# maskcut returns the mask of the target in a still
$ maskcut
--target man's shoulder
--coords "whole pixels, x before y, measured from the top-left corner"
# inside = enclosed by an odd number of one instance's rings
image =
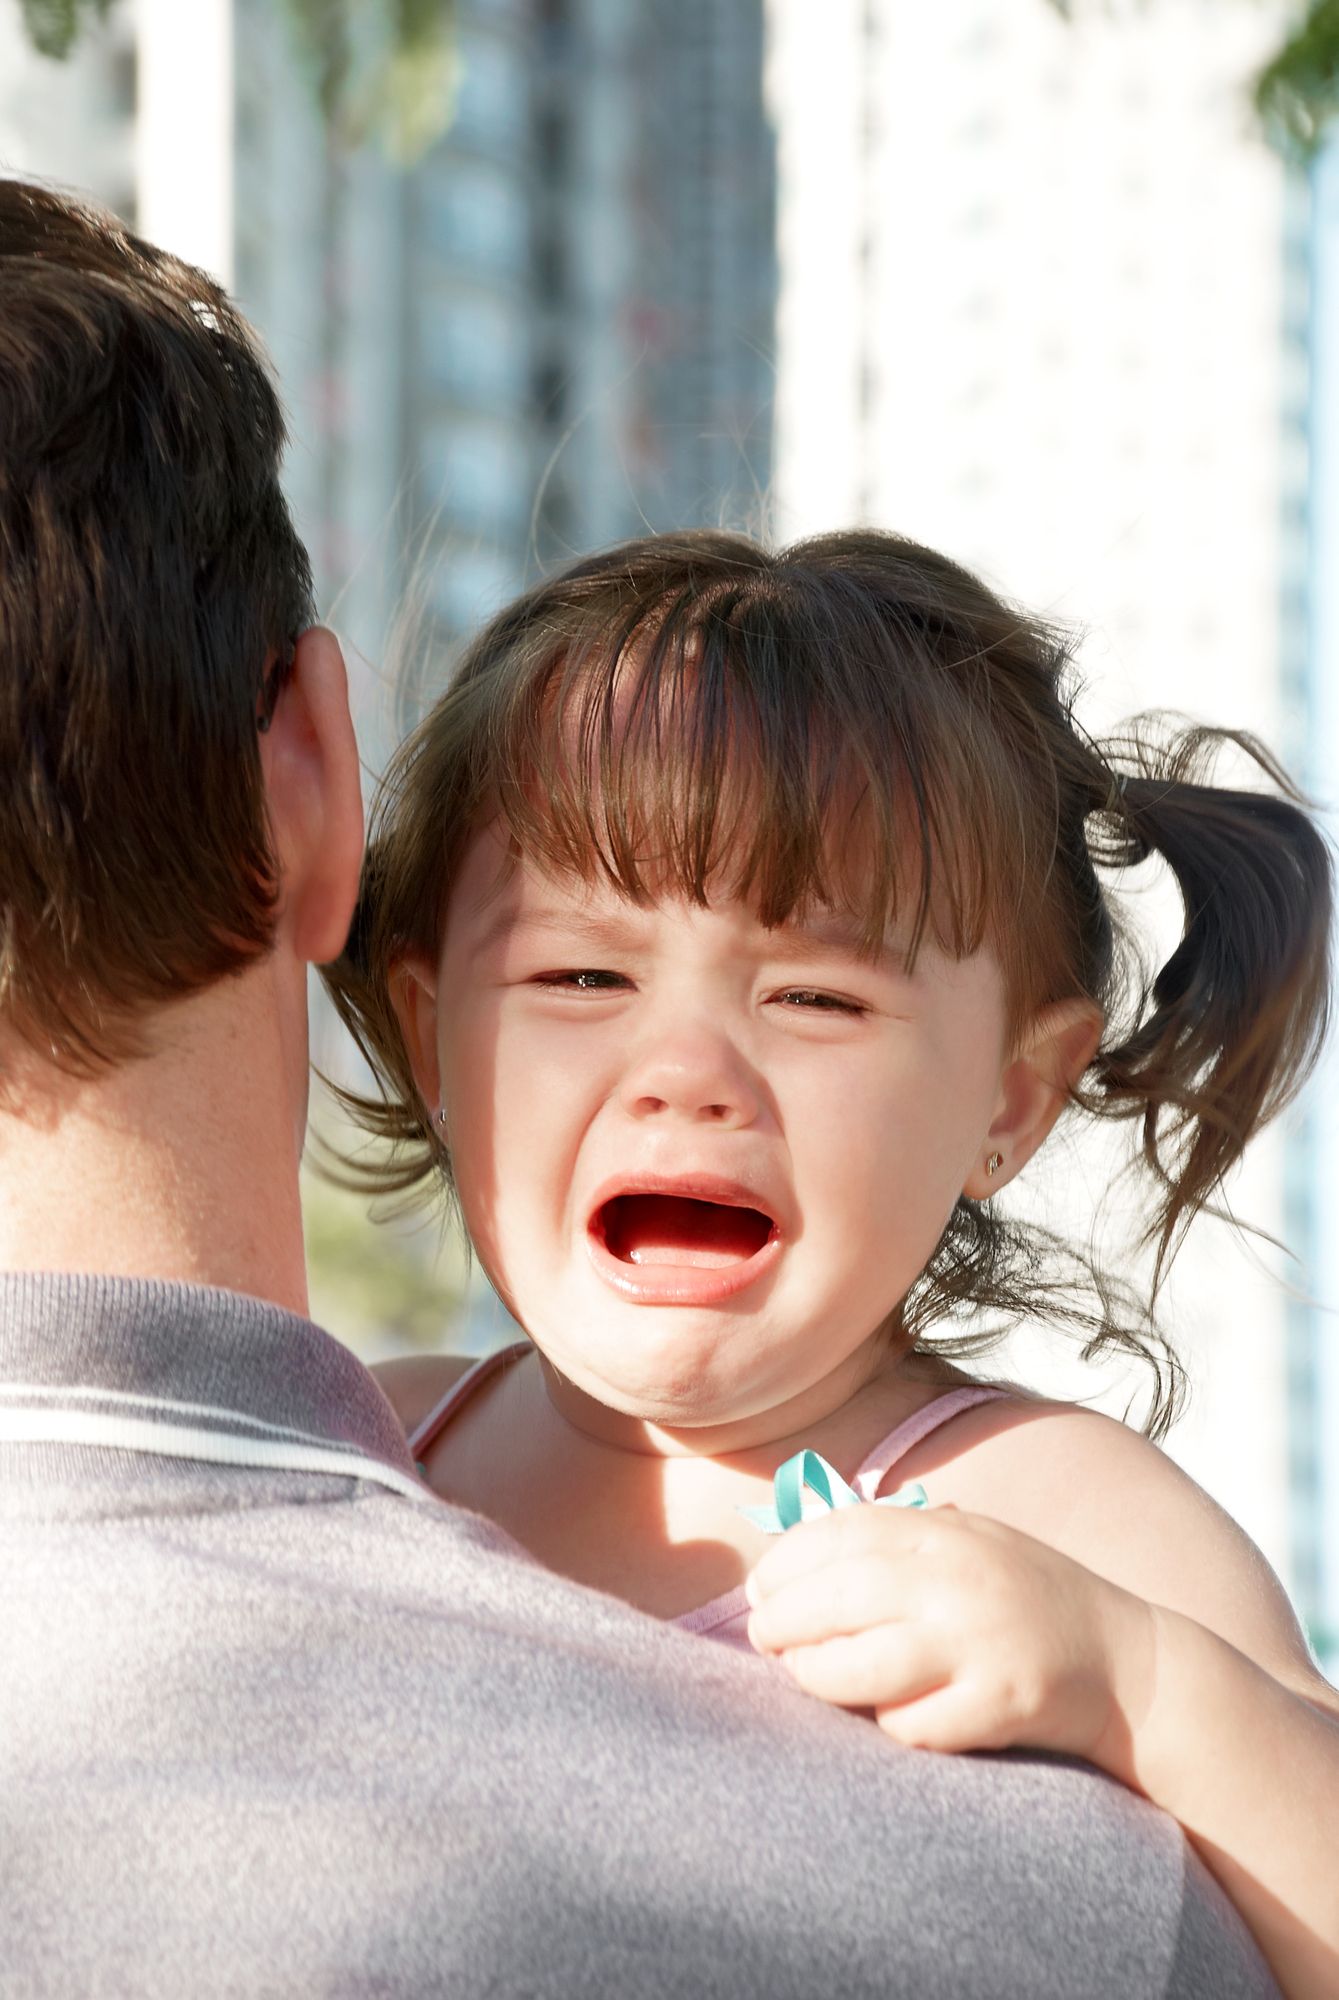
[[[546,1573],[481,1518],[357,1480],[155,1464],[96,1500],[88,1476],[61,1518],[10,1520],[0,1546],[7,1584],[0,1659],[7,1708],[0,1757],[7,1848],[23,1858],[6,1892],[11,1935],[51,1938],[49,1912],[62,1910],[56,1985],[84,1991],[114,1945],[133,1991],[216,1990],[221,1937],[234,1990],[302,1990],[607,1992],[886,1993],[893,1981],[927,1999],[1070,1994],[1267,1994],[1236,1922],[1215,1904],[1193,1949],[1208,1980],[1178,1984],[1189,1907],[1212,1893],[1174,1825],[1097,1775],[1050,1759],[922,1757],[800,1695],[765,1667]]]

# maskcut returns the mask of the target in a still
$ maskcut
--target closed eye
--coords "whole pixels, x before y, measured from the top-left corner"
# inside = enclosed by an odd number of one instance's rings
[[[603,993],[622,990],[631,986],[631,982],[622,974],[598,968],[575,968],[549,971],[534,975],[530,983],[543,988],[579,992]]]
[[[859,1017],[870,1011],[865,1005],[849,998],[814,989],[785,989],[774,997],[779,1004],[806,1010],[837,1012]]]

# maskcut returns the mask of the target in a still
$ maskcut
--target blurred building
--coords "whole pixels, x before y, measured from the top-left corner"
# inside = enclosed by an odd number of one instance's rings
[[[263,333],[277,367],[295,438],[286,470],[290,493],[313,555],[322,607],[332,610],[350,640],[358,705],[374,713],[380,651],[393,615],[402,564],[392,525],[402,468],[402,285],[396,265],[399,200],[395,174],[367,148],[346,159],[328,148],[309,80],[301,73],[282,12],[263,0],[124,0],[87,29],[68,62],[55,62],[35,54],[22,32],[17,0],[0,0],[0,166],[90,194],[139,231],[220,277]]]
[[[35,55],[24,34],[17,0],[0,0],[0,169],[37,175],[69,188],[90,190],[120,214],[133,218],[136,208],[135,124],[138,89],[138,57],[134,20],[122,11],[92,32],[78,60],[60,65]]]
[[[781,535],[867,520],[943,548],[1028,605],[1079,626],[1090,727],[1146,707],[1167,706],[1254,731],[1305,770],[1313,720],[1310,640],[1308,403],[1311,251],[1306,183],[1266,148],[1254,124],[1248,82],[1292,19],[1283,5],[1237,10],[1198,0],[1174,7],[1057,9],[997,0],[934,10],[907,0],[770,0],[769,94],[778,129],[780,275],[775,493]],[[1289,1268],[1263,1244],[1244,1250],[1221,1225],[1196,1224],[1164,1308],[1189,1363],[1195,1393],[1171,1449],[1259,1539],[1313,1625],[1321,1618],[1319,1351],[1320,1321],[1284,1285],[1314,1283],[1318,1221],[1328,1213],[1303,1119],[1258,1141],[1231,1195],[1234,1210],[1290,1244],[1302,1262]],[[1115,1217],[1103,1194],[1109,1160],[1078,1147],[1037,1163],[1079,1236]],[[1169,948],[1176,910],[1149,887],[1137,900]],[[1138,1377],[1108,1387],[1119,1411]]]
[[[472,0],[459,14],[460,89],[451,129],[410,180],[408,412],[417,447],[415,523],[437,631],[448,645],[543,566],[644,530],[755,515],[770,473],[772,327],[775,295],[772,144],[762,102],[761,0],[659,0],[634,8],[614,0]]]
[[[446,134],[406,173],[372,144],[343,149],[329,140],[284,7],[265,0],[123,0],[62,65],[35,56],[21,34],[17,0],[0,0],[0,161],[92,192],[156,240],[203,264],[230,286],[269,342],[293,418],[289,488],[315,558],[322,601],[365,659],[368,701],[406,593],[434,639],[449,645],[547,563],[652,527],[757,519],[769,478],[775,289],[773,143],[762,99],[763,0],[457,0],[454,106]],[[382,740],[393,724],[373,714],[373,733]]]
[[[1336,1207],[1331,1193],[1335,1152],[1339,1139],[1339,1051],[1332,1047],[1318,1077],[1305,1152],[1299,1149],[1296,1168],[1310,1210],[1314,1250],[1309,1262],[1315,1304],[1299,1302],[1296,1341],[1299,1352],[1294,1377],[1297,1434],[1309,1458],[1302,1475],[1319,1492],[1320,1504],[1303,1517],[1303,1560],[1313,1578],[1331,1676],[1339,1672],[1339,1231],[1328,1225]],[[1339,585],[1333,553],[1339,546],[1339,145],[1332,141],[1316,161],[1312,176],[1311,279],[1311,526],[1309,695],[1313,727],[1313,752],[1306,775],[1314,795],[1328,806],[1331,834],[1339,837]]]

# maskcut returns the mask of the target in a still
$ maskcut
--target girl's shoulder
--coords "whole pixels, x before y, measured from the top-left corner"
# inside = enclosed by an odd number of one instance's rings
[[[933,1476],[938,1487],[952,1485],[954,1503],[966,1507],[988,1496],[1010,1512],[1063,1521],[1072,1511],[1081,1510],[1096,1489],[1117,1481],[1127,1497],[1147,1484],[1159,1485],[1165,1473],[1186,1480],[1161,1448],[1127,1425],[1083,1405],[1049,1397],[1004,1380],[970,1384],[962,1378],[935,1400],[943,1405],[972,1387],[994,1392],[952,1412],[907,1454],[902,1470],[908,1479]]]
[[[991,1516],[1097,1566],[1071,1540],[1089,1547],[1130,1542],[1155,1554],[1166,1536],[1148,1533],[1152,1520],[1167,1521],[1169,1511],[1194,1522],[1203,1534],[1235,1526],[1221,1508],[1155,1443],[1119,1420],[1077,1404],[1045,1397],[1001,1381],[998,1395],[958,1412],[908,1454],[898,1476],[927,1483],[932,1499]]]
[[[1155,1443],[1116,1419],[1074,1404],[1047,1400],[1000,1383],[1007,1393],[957,1415],[909,1454],[898,1476],[923,1481],[932,1501],[983,1515],[1047,1543],[1121,1587],[1199,1620],[1287,1683],[1315,1682],[1310,1653],[1285,1591],[1263,1554],[1231,1516]]]
[[[447,1392],[475,1365],[477,1357],[470,1355],[434,1353],[403,1355],[372,1365],[371,1371],[395,1412],[408,1437]]]

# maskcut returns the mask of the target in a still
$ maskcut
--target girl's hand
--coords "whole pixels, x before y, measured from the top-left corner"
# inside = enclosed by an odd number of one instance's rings
[[[948,1751],[1023,1745],[1066,1752],[1096,1763],[1128,1779],[1132,1723],[1151,1698],[1156,1634],[1155,1609],[1047,1545],[987,1518],[946,1507],[917,1510],[861,1505],[802,1523],[769,1549],[748,1580],[751,1640],[758,1650],[779,1656],[801,1688],[833,1704],[872,1709],[879,1726],[903,1744]]]

